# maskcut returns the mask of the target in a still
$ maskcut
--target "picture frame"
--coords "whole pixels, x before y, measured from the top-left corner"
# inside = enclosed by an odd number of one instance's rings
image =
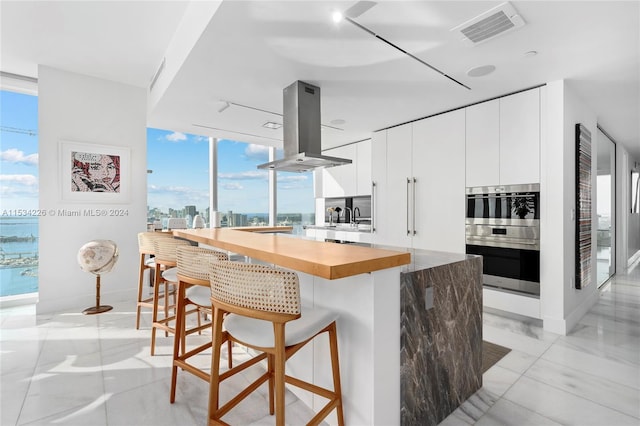
[[[592,168],[591,132],[583,125],[579,123],[575,125],[576,162],[575,166],[576,200],[575,246],[575,289],[581,289],[589,285],[592,280]]]
[[[130,197],[130,182],[131,176],[130,169],[130,151],[129,147],[103,145],[70,141],[59,141],[59,163],[61,199],[65,201],[74,202],[116,204],[128,202]]]

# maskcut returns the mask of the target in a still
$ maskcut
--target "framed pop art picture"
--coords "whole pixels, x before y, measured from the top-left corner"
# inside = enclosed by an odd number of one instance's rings
[[[63,201],[102,203],[124,203],[129,201],[130,189],[130,151],[128,147],[100,145],[88,143],[61,141],[59,145],[59,160],[61,195]]]

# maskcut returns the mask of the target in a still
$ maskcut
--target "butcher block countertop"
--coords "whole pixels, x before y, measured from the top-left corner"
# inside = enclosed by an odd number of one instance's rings
[[[288,231],[291,227],[276,227],[272,228],[259,227],[255,228],[217,228],[173,230],[175,236],[247,256],[290,269],[328,279],[337,279],[409,264],[411,260],[411,253],[357,246],[350,244],[339,244],[303,239],[269,232]]]

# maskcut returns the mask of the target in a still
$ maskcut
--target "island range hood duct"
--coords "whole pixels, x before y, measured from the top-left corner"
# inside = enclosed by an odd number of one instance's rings
[[[294,172],[306,172],[314,169],[332,167],[352,163],[353,160],[327,156],[321,154],[321,123],[320,100],[320,88],[301,81],[297,81],[284,89],[283,94],[284,107],[283,116],[283,135],[284,157],[285,158],[256,166],[260,169]]]

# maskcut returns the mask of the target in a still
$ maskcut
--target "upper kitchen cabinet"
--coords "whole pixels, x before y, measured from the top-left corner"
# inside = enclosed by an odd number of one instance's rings
[[[322,169],[322,193],[324,198],[369,195],[371,194],[371,140],[366,140],[361,142],[331,149],[323,151],[323,154],[335,157],[351,159],[353,163],[346,165]]]
[[[335,148],[324,150],[323,154],[328,156],[351,159],[352,163],[350,164],[322,169],[323,198],[334,197],[340,197],[356,195],[356,149],[355,144],[352,144]]]
[[[540,89],[537,88],[478,104],[465,108],[466,116],[466,183],[467,187],[533,183],[540,183]]]
[[[530,90],[508,96],[500,99],[500,184],[523,184],[540,182],[540,88]]]
[[[466,187],[498,185],[500,181],[500,129],[499,124],[500,104],[498,99],[466,107],[466,183]]]
[[[356,144],[356,195],[362,196],[363,195],[371,195],[372,187],[372,143],[371,138],[367,140],[363,141]]]

